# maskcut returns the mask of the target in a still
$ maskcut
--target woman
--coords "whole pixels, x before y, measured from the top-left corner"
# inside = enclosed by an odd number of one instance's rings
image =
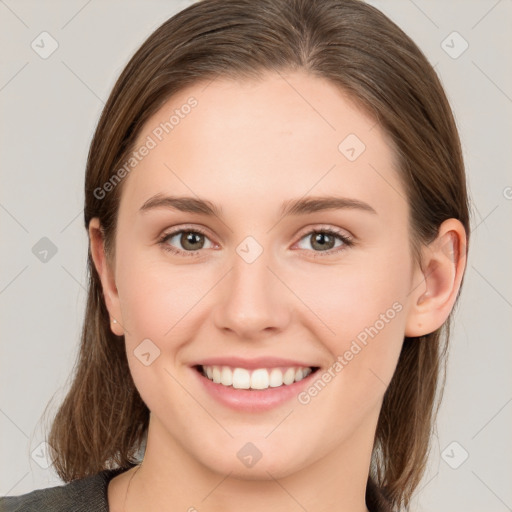
[[[79,360],[73,384],[54,421],[49,440],[57,472],[68,485],[3,499],[6,510],[233,510],[307,510],[380,511],[407,508],[424,471],[437,404],[435,399],[448,336],[449,321],[464,275],[469,229],[465,175],[458,134],[446,96],[432,67],[414,43],[379,11],[357,0],[204,0],[170,18],[146,40],[121,74],[104,109],[88,154],[85,189],[85,224],[90,239],[88,300]]]

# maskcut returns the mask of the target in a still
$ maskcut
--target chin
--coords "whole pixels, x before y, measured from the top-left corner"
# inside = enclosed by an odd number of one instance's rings
[[[243,480],[268,480],[284,478],[299,471],[308,465],[308,459],[312,464],[314,457],[311,453],[309,458],[303,448],[305,443],[294,443],[294,447],[272,442],[263,438],[248,442],[245,437],[232,439],[220,447],[216,445],[205,454],[204,447],[202,453],[197,454],[198,462],[212,471],[224,476],[229,474],[231,478]]]

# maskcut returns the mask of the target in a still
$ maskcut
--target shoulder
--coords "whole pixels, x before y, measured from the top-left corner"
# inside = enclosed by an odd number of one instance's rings
[[[5,512],[108,512],[108,505],[107,490],[109,481],[115,476],[125,470],[120,468],[113,470],[105,470],[95,475],[76,480],[60,486],[36,490],[19,496],[12,496],[0,497],[0,511]]]

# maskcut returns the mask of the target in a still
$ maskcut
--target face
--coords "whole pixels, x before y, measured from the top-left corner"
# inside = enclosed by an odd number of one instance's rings
[[[393,147],[377,123],[356,107],[341,90],[329,82],[300,72],[285,76],[268,74],[257,81],[216,80],[209,84],[197,84],[172,97],[145,125],[135,146],[150,148],[124,180],[119,212],[113,277],[116,288],[109,310],[123,328],[130,370],[140,394],[152,413],[148,442],[212,470],[248,478],[282,477],[371,441],[384,394],[396,366],[406,328],[416,269],[411,253],[408,206],[394,161]]]

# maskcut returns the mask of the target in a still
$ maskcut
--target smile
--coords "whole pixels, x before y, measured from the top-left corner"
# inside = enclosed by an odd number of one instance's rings
[[[214,365],[200,366],[197,367],[200,372],[213,383],[236,389],[264,390],[270,388],[277,388],[283,386],[288,386],[303,379],[313,372],[314,368],[310,367],[285,367],[263,368],[250,369],[239,367],[235,367]]]

